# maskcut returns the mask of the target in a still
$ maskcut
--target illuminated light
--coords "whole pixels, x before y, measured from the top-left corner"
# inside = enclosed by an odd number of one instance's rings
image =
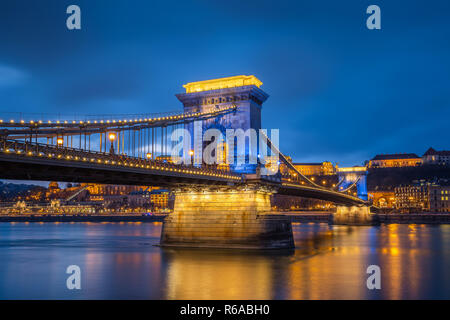
[[[108,137],[111,142],[115,140],[116,138],[116,134],[112,132],[110,132]]]
[[[14,120],[10,120],[10,123],[14,123]]]
[[[0,123],[3,123],[3,121],[4,120],[0,119]]]
[[[64,142],[63,138],[59,137],[58,139],[57,137],[57,144],[58,146],[62,146]]]
[[[32,120],[29,122],[33,124],[35,122]],[[22,122],[22,121],[21,120],[21,122]]]
[[[354,166],[356,167],[345,167],[337,168],[337,171],[340,172],[363,172],[367,170],[368,169],[364,166],[358,166],[360,167]]]
[[[51,124],[51,121],[49,119],[48,123]]]
[[[58,124],[61,122],[58,120],[57,123]]]
[[[97,121],[97,120],[95,120],[94,122],[96,125]]]
[[[110,121],[108,120],[105,122],[110,123]]]
[[[83,121],[79,121],[80,124],[83,124]]]
[[[192,156],[194,155],[194,151],[193,150],[189,150],[189,155]]]
[[[72,121],[73,124],[77,123],[75,122],[77,121]]]
[[[90,124],[90,121],[87,121],[88,124]]]
[[[65,121],[63,122],[66,124],[69,122]]]
[[[147,153],[146,156],[147,159],[152,159],[152,153]]]

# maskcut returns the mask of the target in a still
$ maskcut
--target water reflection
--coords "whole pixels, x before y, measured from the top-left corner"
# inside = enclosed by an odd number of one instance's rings
[[[153,246],[159,242],[161,224],[135,223],[75,223],[45,224],[5,223],[0,225],[0,299],[18,298],[69,299],[73,298],[96,299],[391,299],[450,298],[450,280],[446,273],[450,265],[450,225],[384,225],[376,227],[352,227],[310,223],[293,225],[296,249],[288,252],[267,252],[220,250],[164,249]],[[82,291],[68,291],[65,286],[65,268],[71,264],[80,265],[82,272]],[[382,290],[368,290],[366,286],[366,268],[373,263],[381,267]]]

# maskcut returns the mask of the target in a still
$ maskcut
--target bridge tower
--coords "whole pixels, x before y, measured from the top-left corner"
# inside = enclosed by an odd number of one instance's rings
[[[186,126],[190,133],[194,154],[194,163],[201,164],[202,160],[202,151],[204,147],[202,140],[203,132],[210,128],[214,128],[220,130],[225,139],[226,129],[241,129],[245,131],[249,129],[255,129],[258,133],[261,128],[261,113],[262,105],[268,97],[267,93],[260,89],[262,82],[253,75],[249,76],[242,75],[237,76],[201,81],[188,83],[183,86],[187,92],[175,95],[183,104],[184,108],[184,112],[208,112],[222,107],[234,105],[237,107],[236,112],[220,116],[216,118],[187,124]],[[234,151],[234,161],[230,165],[230,169],[235,172],[248,174],[256,172],[256,164],[250,164],[250,159],[256,162],[258,150],[256,153],[249,148],[249,144],[246,142],[245,155],[237,155],[236,148]],[[237,156],[245,157],[245,165],[237,165]]]
[[[356,185],[357,192],[357,196],[361,199],[367,201],[368,197],[367,192],[367,168],[364,166],[355,166],[353,167],[345,167],[337,168],[339,185],[339,191],[343,191],[347,189],[353,185]]]

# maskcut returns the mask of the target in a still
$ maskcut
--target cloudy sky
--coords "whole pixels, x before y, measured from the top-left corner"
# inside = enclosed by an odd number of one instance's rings
[[[437,149],[450,149],[450,18],[450,2],[446,0],[374,1],[355,0],[335,1],[234,0],[132,1],[66,0],[42,1],[2,0],[0,6],[0,113],[14,112],[78,114],[107,113],[148,113],[181,110],[181,105],[173,94],[183,92],[182,83],[241,74],[253,74],[264,82],[262,87],[270,96],[263,108],[263,128],[280,128],[281,150],[298,162],[333,161],[345,166],[359,164],[379,153],[414,152],[421,156],[430,145]],[[66,27],[66,7],[74,3],[81,7],[83,29],[70,32]],[[382,30],[367,30],[365,9],[372,3],[381,7]]]

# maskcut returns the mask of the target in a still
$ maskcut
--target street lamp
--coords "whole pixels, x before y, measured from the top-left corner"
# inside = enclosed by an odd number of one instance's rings
[[[146,157],[148,160],[152,159],[152,153],[148,153],[147,152]]]
[[[63,137],[58,137],[57,140],[57,146],[62,146],[64,142],[64,141]]]
[[[191,163],[193,166],[194,162],[193,158],[194,154],[194,151],[193,150],[189,150],[189,154],[191,157]]]
[[[114,132],[110,132],[112,133],[109,133],[108,137],[111,143],[110,152],[112,154],[114,154],[114,142],[116,138],[116,134]]]

